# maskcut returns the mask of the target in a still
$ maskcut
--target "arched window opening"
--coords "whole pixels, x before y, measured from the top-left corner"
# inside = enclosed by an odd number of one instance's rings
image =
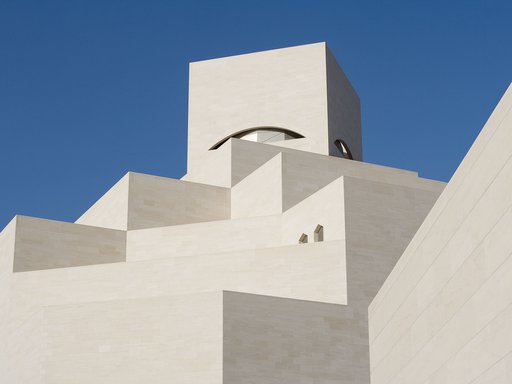
[[[324,239],[324,229],[322,225],[317,225],[314,231],[314,241],[317,242],[322,242]]]
[[[346,142],[341,139],[336,139],[334,143],[335,145],[342,154],[344,158],[348,159],[353,160],[353,157],[351,152]]]
[[[275,131],[271,130],[265,130],[261,129],[247,133],[239,137],[239,138],[243,140],[256,142],[263,143],[268,143],[293,139],[292,136],[284,132]]]
[[[209,149],[212,150],[216,150],[231,138],[236,138],[244,140],[262,143],[270,143],[280,141],[302,138],[304,138],[304,136],[298,133],[288,129],[276,127],[257,127],[253,128],[247,129],[238,132],[227,137],[218,142]]]
[[[308,243],[308,235],[307,235],[304,233],[303,232],[299,239],[299,244],[303,244]]]

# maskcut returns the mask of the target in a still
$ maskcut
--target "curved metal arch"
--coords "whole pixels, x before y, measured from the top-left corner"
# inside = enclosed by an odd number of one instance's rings
[[[337,148],[339,149],[342,154],[344,158],[348,159],[353,160],[353,156],[348,146],[344,140],[340,139],[336,139],[334,143]]]
[[[240,138],[246,135],[256,131],[268,131],[282,133],[289,135],[295,139],[300,138],[304,138],[304,136],[294,131],[287,129],[278,127],[266,126],[261,127],[256,127],[242,130],[228,136],[218,142],[208,150],[215,150],[222,146],[227,141],[232,138]]]

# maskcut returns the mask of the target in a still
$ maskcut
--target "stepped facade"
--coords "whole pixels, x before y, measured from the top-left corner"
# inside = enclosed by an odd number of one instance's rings
[[[0,235],[0,383],[91,384],[143,383],[365,383],[370,383],[370,343],[372,339],[372,363],[385,357],[388,339],[372,338],[374,333],[395,325],[378,308],[392,308],[383,292],[369,312],[373,322],[369,329],[368,307],[445,188],[443,183],[418,177],[417,173],[363,162],[359,97],[325,44],[321,43],[199,62],[190,64],[188,173],[180,180],[129,172],[73,223],[17,215]],[[377,372],[376,383],[389,383],[387,373]],[[386,362],[382,367],[399,370]]]

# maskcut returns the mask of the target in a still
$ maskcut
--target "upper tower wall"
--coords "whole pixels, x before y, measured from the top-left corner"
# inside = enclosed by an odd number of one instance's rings
[[[206,159],[206,152],[222,144],[223,140],[232,136],[239,137],[258,127],[276,130],[275,135],[246,135],[247,139],[259,141],[264,137],[279,145],[276,141],[299,137],[301,149],[325,155],[343,156],[335,142],[339,138],[348,146],[354,159],[362,161],[360,113],[359,98],[324,42],[313,44],[191,63],[189,87],[188,156],[188,172]]]

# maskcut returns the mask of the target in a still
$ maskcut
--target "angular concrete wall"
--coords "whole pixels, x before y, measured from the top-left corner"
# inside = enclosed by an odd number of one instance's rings
[[[290,245],[296,243],[286,243],[282,241],[281,232],[281,217],[277,215],[236,219],[154,228],[128,231],[127,256],[127,261],[136,261],[175,257],[185,257],[206,254],[211,254],[258,249],[276,247],[283,245]]]
[[[226,188],[137,173],[129,172],[75,222],[81,224],[116,229],[129,230],[226,219],[230,216],[230,190]]]
[[[159,373],[158,380],[179,377],[187,382],[194,374],[196,360],[176,360],[182,370],[168,377],[164,367],[169,367],[169,362],[157,359],[153,353],[158,346],[151,343],[158,332],[172,338],[174,325],[171,314],[176,310],[173,303],[158,302],[153,310],[145,304],[167,295],[179,295],[227,289],[231,290],[325,302],[346,303],[344,251],[341,242],[322,243],[183,257],[162,254],[160,258],[144,261],[91,265],[84,267],[50,269],[10,274],[9,302],[14,304],[3,315],[7,316],[5,359],[12,382],[35,383],[69,382],[70,375],[77,374],[77,382],[85,382],[98,375],[107,382],[111,379],[128,379],[123,371],[113,371],[108,363],[126,368],[136,378],[153,364],[158,364],[153,374]],[[164,354],[190,353],[196,356],[204,346],[202,339],[190,343],[185,352],[170,342]],[[199,320],[202,328],[204,319],[211,323],[210,314],[183,311],[191,314],[182,322],[186,325]],[[126,345],[124,341],[133,341],[134,329],[146,330],[137,333],[138,340],[148,348],[140,351],[136,345]],[[133,307],[126,308],[123,303],[119,313],[117,300],[137,300]],[[152,361],[138,360],[145,356],[155,357]],[[197,376],[194,382],[204,382],[204,376]],[[185,335],[195,333],[181,330],[178,326],[179,333]],[[162,251],[171,247],[163,245]],[[154,336],[147,330],[154,329]]]
[[[321,187],[341,176],[352,176],[400,185],[423,188],[431,188],[441,192],[445,183],[427,179],[419,178],[417,172],[387,167],[374,164],[348,160],[330,156],[320,155],[292,148],[287,148],[270,144],[264,144],[238,139],[230,139],[218,151],[210,151],[201,169],[195,169],[183,177],[181,180],[218,185],[218,175],[223,181],[223,186],[233,187],[279,153],[287,157],[289,175],[293,175],[292,182],[298,182],[313,183]],[[314,187],[313,191],[320,187]]]
[[[313,239],[313,231],[318,222],[325,226],[325,239],[342,238],[347,250],[347,266],[348,300],[346,306],[341,306],[228,292],[224,296],[224,379],[226,383],[306,383],[320,381],[330,383],[369,383],[369,368],[367,309],[369,303],[403,251],[437,198],[438,192],[342,176],[291,208],[283,214],[283,234],[299,233],[301,228]]]
[[[340,177],[294,206],[286,211],[282,216],[282,241],[285,243],[297,243],[302,232],[307,235],[309,242],[314,242],[314,231],[319,224],[324,228],[324,241],[340,240],[345,242],[345,217],[344,178]]]
[[[283,210],[285,211],[330,183],[340,177],[353,177],[400,186],[406,186],[414,189],[429,190],[437,194],[443,189],[445,183],[419,178],[414,172],[401,171],[385,167],[343,159],[326,156],[320,156],[287,149],[283,154]]]
[[[345,241],[347,252],[347,284],[349,295],[348,302],[351,308],[351,316],[346,323],[352,330],[352,337],[358,340],[353,342],[354,346],[352,352],[358,357],[352,363],[352,371],[357,373],[357,383],[370,383],[368,337],[368,305],[392,269],[439,195],[439,193],[431,190],[407,187],[350,177],[344,177],[345,233]]]
[[[15,246],[15,234],[17,218],[14,218],[0,233],[0,340],[4,341],[0,343],[0,372],[8,372],[9,370],[8,357],[9,355],[6,341],[9,335],[9,323],[11,278],[13,267],[13,257]]]
[[[512,89],[509,88],[448,185],[370,306],[370,331],[372,384],[393,383],[509,383],[511,378],[512,334],[509,329],[512,322],[512,239],[509,234],[512,222]]]
[[[221,292],[204,293],[163,297],[88,303],[46,307],[44,311],[43,331],[45,348],[42,360],[43,383],[62,384],[81,384],[100,383],[105,384],[134,383],[222,383],[223,298]]]
[[[275,296],[335,303],[346,303],[344,248],[339,240],[319,243],[269,248],[185,257],[172,257],[143,261],[94,265],[76,268],[66,268],[18,273],[12,275],[12,300],[16,300],[18,315],[23,316],[31,313],[41,306],[58,305],[91,301],[112,300],[122,298],[126,299],[218,290],[223,289]]]
[[[18,272],[80,266],[96,264],[121,262],[126,260],[126,232],[109,229],[22,216],[17,216],[15,239],[15,249],[13,253],[14,262],[13,271]]]
[[[130,173],[130,187],[128,217],[128,230],[173,225],[185,224],[226,219],[230,218],[230,189],[202,184],[187,182],[173,179],[135,173]]]
[[[332,156],[340,156],[340,150],[335,144],[336,139],[341,139],[348,147],[352,156],[356,160],[362,161],[363,157],[363,153],[361,127],[361,112],[360,101],[358,96],[347,77],[328,48],[326,46],[326,63],[328,111],[328,117],[329,131],[328,138],[329,154]]]
[[[172,308],[153,309],[137,303],[173,295],[186,295],[211,291],[228,290],[341,306],[332,324],[320,327],[317,335],[322,341],[316,349],[338,350],[336,356],[325,354],[317,359],[306,354],[297,359],[303,364],[325,364],[325,383],[335,379],[360,384],[368,381],[367,304],[442,188],[442,184],[418,178],[415,173],[261,144],[230,140],[232,154],[247,159],[231,169],[241,179],[226,197],[227,189],[130,173],[128,191],[129,211],[147,212],[158,221],[187,220],[191,223],[123,231],[78,224],[63,223],[21,217],[16,229],[20,247],[6,256],[24,264],[23,273],[11,273],[9,279],[10,303],[14,303],[6,316],[8,340],[4,355],[13,382],[33,383],[66,381],[74,370],[85,383],[94,372],[103,377],[121,378],[104,366],[90,370],[102,360],[129,366],[141,352],[121,343],[123,338],[130,339],[132,330],[144,326],[145,316],[134,315],[131,323],[124,323],[139,307],[145,310],[150,324],[158,324],[158,314],[172,318]],[[224,380],[252,380],[256,377],[277,380],[279,366],[268,361],[259,361],[248,347],[253,341],[264,343],[273,338],[272,334],[251,335],[236,325],[240,337],[248,338],[240,346],[245,352],[232,345],[231,358],[239,357],[239,362],[224,370]],[[187,213],[187,206],[207,188],[203,202],[214,202],[218,192],[222,195],[220,207],[209,207],[210,212],[230,213],[229,202],[246,217],[198,222],[193,210]],[[302,348],[301,339],[293,341],[294,334],[312,326],[316,320],[307,317],[289,322],[289,333],[275,339],[276,354]],[[276,321],[272,328],[286,330],[277,321],[285,314],[272,309],[275,314],[254,319],[247,329]],[[111,234],[123,241],[117,250],[91,263],[90,255],[106,251]],[[77,320],[105,311],[107,318],[88,321],[95,329],[83,330]],[[304,373],[300,365],[284,369],[282,376],[294,381]],[[142,361],[140,366],[127,368],[134,378],[153,363]],[[313,243],[316,225],[324,226],[324,241]],[[148,353],[154,350],[149,333],[143,333]],[[301,233],[309,234],[311,244],[297,244]],[[87,334],[89,339],[73,343],[73,334]],[[168,372],[158,367],[153,370],[165,378]],[[100,204],[92,210],[100,218],[102,208]],[[131,198],[145,203],[135,209]],[[188,202],[183,207],[169,208],[180,201]],[[261,377],[254,373],[254,366],[261,366]],[[152,225],[138,216],[135,222]],[[267,185],[271,174],[277,185]],[[175,217],[165,215],[173,210],[179,214]],[[278,205],[289,204],[285,213]],[[107,258],[113,255],[123,256],[120,260]],[[95,265],[76,266],[77,261]],[[171,356],[175,349],[161,351]],[[142,186],[132,182],[137,176]],[[260,198],[270,198],[266,206]],[[342,360],[337,368],[330,365]],[[269,197],[269,187],[276,191]],[[166,203],[172,197],[177,202]]]
[[[188,170],[192,170],[204,161],[204,155],[215,144],[226,137],[244,129],[268,126],[290,129],[306,137],[309,142],[309,151],[327,154],[327,138],[328,132],[325,51],[325,43],[308,45],[198,62],[190,64],[189,92],[188,149]]]
[[[130,173],[128,173],[122,178],[96,202],[79,218],[75,222],[79,224],[89,225],[120,230],[127,230],[128,226],[128,209],[129,183]]]
[[[130,172],[73,224],[18,216],[0,235],[0,341],[0,380],[12,384],[183,382],[369,384],[367,306],[445,185],[418,177],[417,173],[344,159],[332,143],[337,137],[347,142],[355,157],[360,158],[359,99],[323,43],[307,46],[192,64],[189,155],[189,172],[181,181]],[[253,125],[283,125],[306,136],[300,139],[265,144],[232,138],[215,150],[208,150],[216,141]],[[315,239],[315,230],[321,226],[323,235]],[[310,239],[304,244],[303,233]]]
[[[231,218],[252,217],[281,214],[283,211],[283,207],[282,203],[283,197],[282,172],[282,154],[279,153],[256,170],[246,177],[231,189]]]
[[[354,344],[353,331],[347,324],[352,315],[350,307],[308,301],[294,300],[232,292],[224,292],[224,347],[224,384],[264,383],[269,384],[324,383],[358,383],[352,364],[358,355],[352,355],[350,351],[358,346]]]

